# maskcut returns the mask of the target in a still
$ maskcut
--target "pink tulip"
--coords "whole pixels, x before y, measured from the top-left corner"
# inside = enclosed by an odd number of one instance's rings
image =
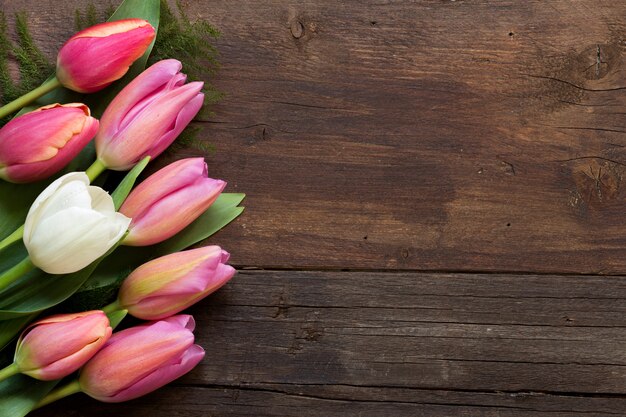
[[[65,314],[52,316],[32,324],[23,332],[18,341],[14,361],[21,372],[37,379],[44,380],[53,380],[62,378],[74,372],[94,356],[110,337],[112,333],[108,318],[101,310],[70,314]]]
[[[177,161],[158,171],[149,177],[133,190],[123,204],[119,211],[128,217],[132,218],[128,234],[122,244],[133,246],[144,246],[158,243],[173,236],[191,223],[198,217],[215,201],[226,185],[225,181],[208,178],[207,173],[207,165],[202,158],[190,158]]]
[[[0,131],[0,178],[13,182],[31,182],[44,179],[59,171],[71,162],[96,134],[99,124],[98,120],[90,116],[89,108],[85,104],[75,103],[69,104],[52,104],[15,118],[8,122]]]
[[[180,72],[182,65],[179,61],[171,59],[158,62],[147,69],[124,88],[109,105],[101,119],[102,128],[96,137],[96,146],[98,157],[110,170],[127,170],[148,155],[154,158],[163,152],[178,136],[202,107],[204,96],[201,92],[203,82],[194,82],[185,84],[186,76]]]
[[[142,56],[155,37],[155,30],[146,20],[138,19],[127,19],[110,22],[102,23],[78,32],[67,41],[58,53],[56,76],[63,86],[75,91],[85,93],[91,93],[102,89],[124,76],[133,62]]]
[[[178,378],[191,370],[203,357],[205,353],[201,347],[194,344],[193,330],[195,325],[193,318],[187,315],[177,315],[164,320],[124,330],[114,334],[105,345],[81,370],[79,380],[81,391],[98,400],[105,402],[121,402],[139,397],[155,390]]]
[[[217,290],[232,278],[236,271],[232,266],[226,264],[230,255],[218,246],[208,246],[192,250],[175,253],[155,259],[135,269],[124,281],[120,289],[118,300],[121,308],[127,309],[130,314],[138,318],[149,320],[161,319],[177,313],[192,305]]]

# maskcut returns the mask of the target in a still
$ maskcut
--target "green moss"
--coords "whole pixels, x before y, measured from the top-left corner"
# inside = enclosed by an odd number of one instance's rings
[[[94,4],[90,3],[87,8],[86,15],[86,19],[87,27],[89,27],[101,22],[97,14],[97,10]]]
[[[194,149],[202,152],[204,155],[214,153],[216,149],[214,144],[201,140],[197,138],[198,134],[201,130],[198,126],[188,126],[178,137],[174,143],[167,149],[167,153],[175,153],[178,151],[185,149]]]
[[[26,16],[21,13],[15,14],[15,27],[17,38],[16,43],[9,38],[6,17],[0,11],[0,103],[7,103],[19,97],[42,83],[54,69],[53,65],[49,62],[34,42],[28,28]],[[19,80],[12,79],[9,64],[10,60],[15,60],[19,69]],[[8,119],[0,120],[0,125],[4,124]]]
[[[14,44],[13,53],[17,60],[20,68],[20,94],[27,92],[38,86],[41,82],[47,78],[47,75],[54,71],[54,67],[46,58],[35,44],[28,28],[26,15],[19,13],[16,16],[17,45]]]
[[[82,30],[86,28],[105,21],[112,15],[116,8],[109,2],[103,12],[99,13],[94,3],[90,3],[87,7],[84,12],[79,9],[75,9],[74,24],[75,30],[78,31]]]
[[[0,102],[6,102],[11,100],[11,97],[17,97],[16,91],[16,87],[10,75],[9,66],[9,62],[12,44],[8,36],[8,31],[5,13],[0,11]]]
[[[85,26],[84,25],[81,11],[78,9],[76,9],[74,15],[74,30],[78,32],[78,31],[82,30]]]

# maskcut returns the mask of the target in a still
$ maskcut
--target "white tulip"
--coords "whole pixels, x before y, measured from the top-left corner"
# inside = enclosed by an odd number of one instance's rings
[[[60,177],[46,188],[37,198],[30,209],[25,222],[23,240],[33,264],[44,271],[53,274],[62,274],[75,272],[85,267],[104,254],[122,238],[130,223],[131,219],[115,211],[114,204],[110,195],[99,187],[90,186],[88,176],[82,172],[73,172]]]

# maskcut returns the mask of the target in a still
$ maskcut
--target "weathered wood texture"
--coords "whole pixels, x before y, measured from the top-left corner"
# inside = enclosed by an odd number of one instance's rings
[[[128,405],[96,405],[81,399],[79,408],[66,400],[40,415],[79,415],[87,409],[90,416],[241,416],[322,416],[335,415],[392,416],[406,415],[441,416],[540,416],[625,415],[626,406],[626,279],[561,276],[454,275],[443,274],[331,272],[243,272],[229,285],[201,305],[192,309],[200,328],[197,341],[207,349],[206,359],[190,374],[173,386]]]
[[[231,251],[236,266],[284,270],[276,272],[244,271],[220,293],[193,309],[198,321],[198,340],[208,351],[203,364],[175,385],[132,403],[109,406],[79,397],[53,406],[35,415],[146,416],[317,416],[342,415],[383,416],[626,416],[626,281],[626,205],[625,68],[626,2],[611,0],[555,0],[253,1],[204,0],[183,2],[192,17],[206,18],[219,28],[222,69],[213,81],[226,95],[211,118],[197,123],[205,139],[217,149],[207,156],[212,175],[229,180],[229,190],[247,192],[245,215],[213,239]],[[26,11],[36,39],[50,57],[73,30],[69,22],[82,1],[0,0],[3,12]],[[289,270],[370,270],[382,272],[297,272]],[[201,150],[187,149],[176,156],[201,155]],[[472,272],[452,276],[445,271]],[[479,274],[486,271],[521,274]]]
[[[626,162],[624,117],[626,74],[624,65],[626,9],[623,1],[606,0],[450,1],[242,1],[185,1],[191,17],[202,17],[214,23],[223,33],[219,46],[223,68],[214,82],[228,96],[215,110],[216,116],[202,124],[204,138],[217,146],[217,153],[207,156],[212,175],[229,179],[230,189],[248,193],[246,217],[220,235],[219,241],[233,249],[233,261],[240,265],[307,268],[383,268],[429,270],[528,271],[616,274],[626,273],[626,194],[621,183]],[[3,11],[25,10],[36,29],[34,35],[51,56],[73,30],[71,22],[75,7],[85,7],[83,1],[3,0]]]

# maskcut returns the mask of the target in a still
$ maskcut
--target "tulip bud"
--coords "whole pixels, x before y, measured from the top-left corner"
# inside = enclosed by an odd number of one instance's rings
[[[204,350],[194,343],[193,331],[195,324],[192,317],[187,315],[179,315],[160,321],[127,329],[114,334],[105,345],[81,370],[79,380],[81,391],[98,400],[105,402],[120,402],[140,397],[161,387],[190,371],[204,357]]]
[[[229,254],[218,246],[208,246],[196,249],[170,254],[151,261],[135,269],[124,281],[120,289],[118,301],[121,308],[126,309],[133,316],[147,320],[155,320],[167,317],[177,313],[192,305],[217,290],[232,278],[236,271],[232,266],[225,264],[229,258]]]
[[[133,190],[120,208],[120,213],[132,218],[128,233],[122,244],[133,246],[144,246],[158,243],[176,234],[196,219],[215,201],[226,185],[224,181],[207,178],[207,165],[202,158],[187,158],[175,162],[158,171],[149,177]]]
[[[39,195],[30,208],[25,222],[23,240],[33,264],[46,272],[53,274],[71,273],[80,270],[107,252],[126,232],[130,219],[116,211],[111,196],[99,187],[89,186],[89,180],[86,174],[81,171],[64,175],[53,182]]]
[[[77,103],[48,105],[13,119],[0,129],[0,178],[13,182],[23,183],[37,181],[48,177],[59,171],[71,162],[96,134],[99,125],[98,120],[90,116],[89,108],[83,104]]]
[[[32,324],[23,332],[17,343],[14,362],[18,367],[20,372],[40,380],[53,380],[62,378],[74,372],[88,361],[104,344],[108,340],[112,333],[108,318],[102,311],[97,310],[80,313],[55,315]]]
[[[72,90],[83,93],[91,93],[102,89],[124,76],[133,62],[142,56],[155,37],[156,31],[146,20],[138,19],[126,19],[99,24],[80,31],[73,36],[66,42],[58,53],[56,76],[63,86]]]
[[[180,72],[182,65],[179,61],[171,59],[158,62],[147,69],[126,86],[111,102],[101,118],[101,128],[96,137],[96,147],[98,158],[111,170],[127,170],[146,156],[154,158],[163,152],[177,137],[202,107],[204,96],[201,92],[203,82],[193,82],[185,85],[186,76]]]

